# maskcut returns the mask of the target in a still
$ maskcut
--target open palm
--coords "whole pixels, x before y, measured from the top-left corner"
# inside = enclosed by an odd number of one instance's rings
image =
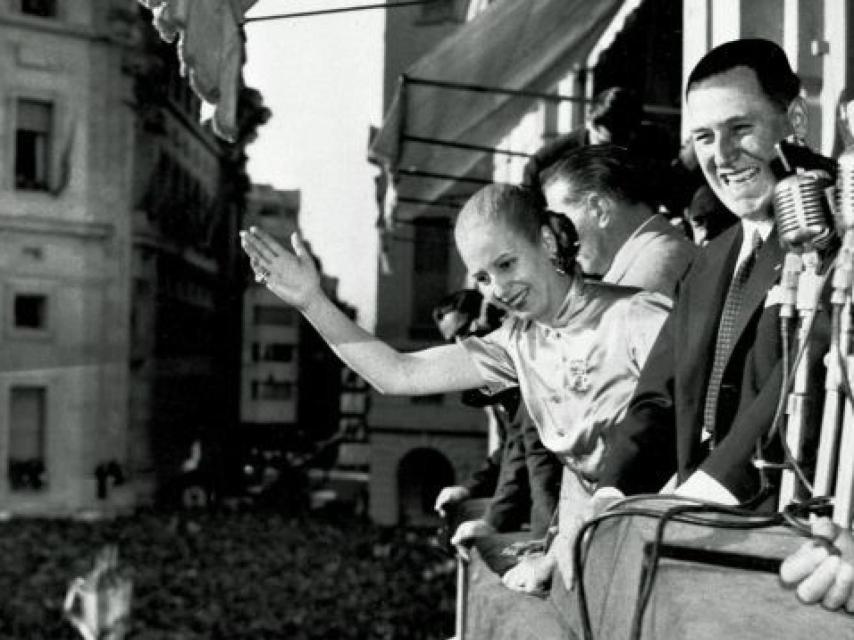
[[[258,281],[265,282],[267,288],[284,301],[300,309],[304,309],[315,295],[320,292],[320,280],[314,260],[303,243],[299,233],[295,232],[291,237],[293,253],[284,247],[268,233],[256,227],[252,227],[240,234],[242,247],[250,259],[250,263]]]

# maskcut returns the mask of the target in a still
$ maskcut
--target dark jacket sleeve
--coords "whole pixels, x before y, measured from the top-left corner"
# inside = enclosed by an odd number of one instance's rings
[[[554,514],[557,508],[563,469],[563,465],[558,457],[544,446],[540,439],[537,428],[526,412],[521,422],[522,440],[525,446],[525,460],[528,472],[530,491],[530,529],[533,537],[538,538],[545,535]]]
[[[507,436],[504,443],[501,467],[494,496],[488,506],[485,518],[499,532],[520,530],[522,524],[527,521],[530,507],[530,497],[529,481],[525,459],[524,445],[518,423],[514,422],[507,427]]]
[[[510,428],[497,490],[485,517],[498,531],[518,530],[524,522],[530,522],[532,536],[541,537],[545,534],[557,505],[562,471],[562,465],[558,458],[541,443],[535,424],[522,406],[516,419]]]
[[[634,396],[630,402],[625,418],[612,429],[608,437],[606,454],[598,485],[615,487],[627,495],[659,491],[676,470],[676,434],[673,392],[675,383],[673,379],[675,350],[673,342],[673,326],[675,313],[671,313],[665,322],[641,372]]]
[[[503,456],[503,446],[499,446],[491,455],[487,457],[482,465],[465,481],[461,485],[470,491],[470,498],[487,498],[493,496],[497,486],[501,465],[501,460]]]

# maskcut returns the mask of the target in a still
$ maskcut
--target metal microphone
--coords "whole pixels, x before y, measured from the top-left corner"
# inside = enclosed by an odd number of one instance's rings
[[[811,320],[818,308],[818,299],[821,287],[819,252],[832,244],[835,236],[832,214],[832,194],[834,185],[831,174],[821,168],[798,162],[791,164],[785,148],[793,148],[800,154],[810,153],[806,146],[777,145],[778,156],[788,174],[781,178],[774,189],[773,203],[780,242],[787,252],[782,281],[784,294],[780,309],[781,331],[788,333],[787,323],[794,313],[793,304],[797,308],[799,320],[797,350],[803,355],[792,374],[793,378],[787,404],[788,408],[784,440],[789,464],[782,472],[779,499],[781,509],[800,496],[798,476],[795,471],[801,460],[806,428],[807,405],[809,400],[809,331]]]
[[[782,244],[789,251],[800,253],[827,248],[832,243],[834,236],[834,227],[826,192],[834,184],[827,174],[819,170],[799,170],[781,180],[775,186],[773,200],[779,236]]]

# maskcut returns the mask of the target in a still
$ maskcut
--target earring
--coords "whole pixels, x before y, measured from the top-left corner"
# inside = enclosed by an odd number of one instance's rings
[[[550,259],[555,270],[559,275],[567,275],[565,267],[562,260],[555,254],[553,254]]]

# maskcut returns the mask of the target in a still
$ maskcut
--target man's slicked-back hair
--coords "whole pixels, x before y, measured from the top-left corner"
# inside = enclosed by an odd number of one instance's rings
[[[686,98],[695,85],[703,81],[738,67],[745,67],[753,70],[760,85],[767,97],[784,111],[799,94],[801,89],[801,81],[792,69],[783,49],[772,41],[761,39],[741,39],[722,44],[708,52],[696,65],[689,76],[686,86]]]
[[[653,180],[644,166],[633,154],[623,147],[608,144],[580,147],[567,154],[564,158],[542,172],[540,178],[544,189],[554,183],[566,183],[570,188],[569,198],[578,203],[589,194],[596,193],[620,201],[635,204],[640,203],[648,205],[655,210],[657,206],[657,199],[652,189]]]
[[[455,227],[457,229],[464,228],[476,222],[483,222],[503,225],[518,233],[533,243],[539,242],[540,229],[544,223],[542,204],[535,193],[528,188],[509,184],[492,184],[484,187],[469,198],[458,215]]]

